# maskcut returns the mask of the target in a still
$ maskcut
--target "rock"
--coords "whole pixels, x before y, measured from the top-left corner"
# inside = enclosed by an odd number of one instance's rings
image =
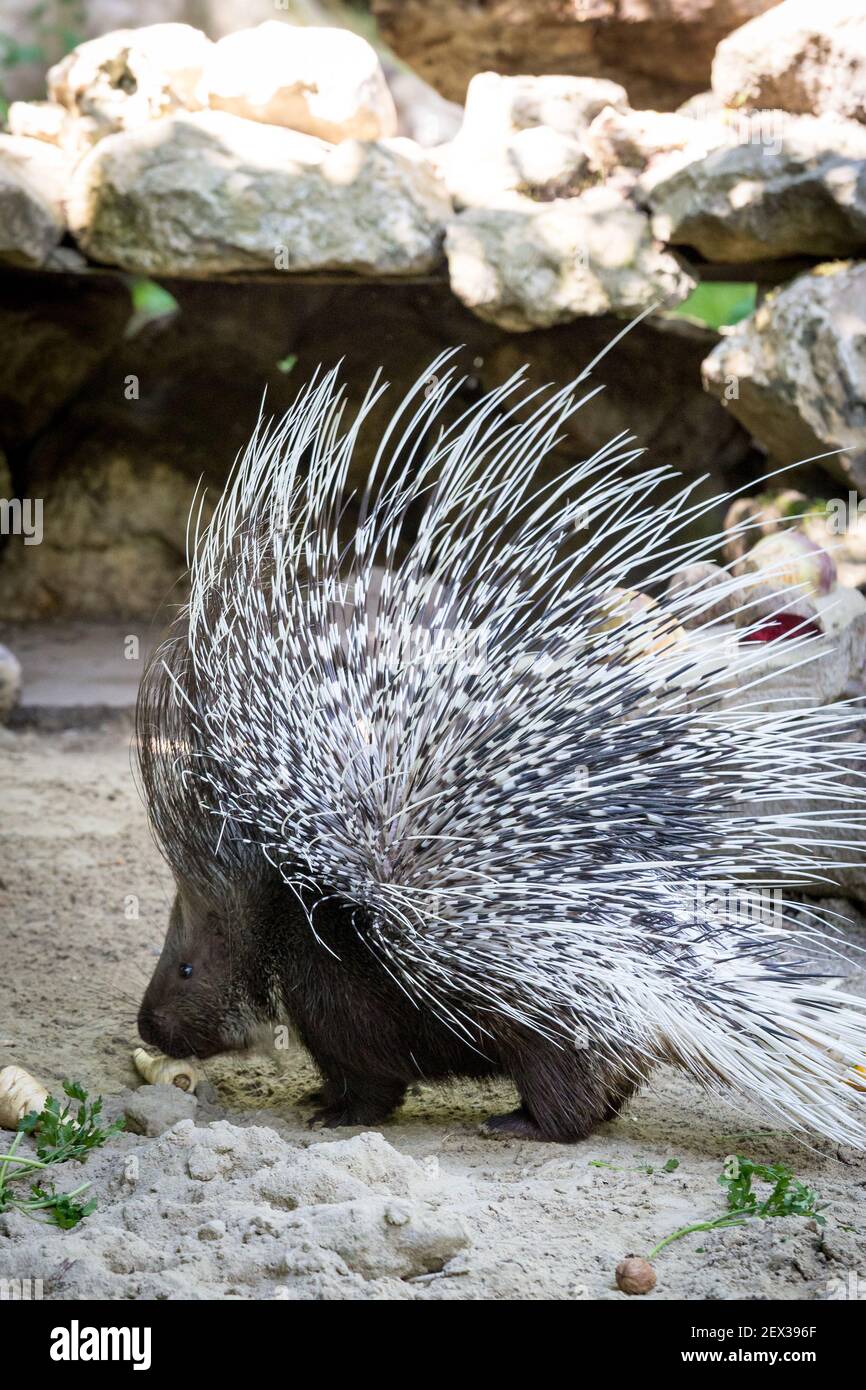
[[[431,148],[452,141],[460,129],[463,119],[463,107],[442,97],[437,91],[406,68],[385,60],[384,67],[387,83],[396,107],[397,134],[410,138],[424,148]]]
[[[593,180],[580,138],[595,115],[606,106],[625,109],[628,105],[625,90],[613,83],[594,79],[553,76],[503,78],[494,73],[482,73],[470,82],[463,124],[451,144],[440,153],[440,163],[447,188],[459,207],[521,204],[518,194],[547,199],[576,192]]]
[[[725,336],[703,363],[704,384],[741,422],[775,461],[788,464],[833,450],[843,450],[822,459],[822,466],[841,480],[863,490],[866,484],[866,263],[839,263],[823,265],[769,294],[756,313]]]
[[[28,102],[18,101],[10,104],[7,119],[10,134],[41,140],[50,144],[58,145],[62,143],[62,137],[69,118],[68,112],[58,103],[50,101],[40,101]]]
[[[577,137],[602,110],[609,106],[624,112],[628,107],[627,92],[618,83],[591,77],[551,75],[502,77],[495,72],[484,72],[474,77],[468,87],[462,133],[479,143],[492,137],[504,136],[537,126],[545,126],[571,137]]]
[[[626,86],[635,105],[671,109],[708,85],[712,56],[719,41],[739,25],[770,8],[771,0],[636,0],[500,0],[373,0],[372,8],[385,42],[418,74],[452,100],[461,101],[473,75],[488,68],[504,74],[539,73],[574,74],[612,79]]]
[[[43,266],[66,232],[64,197],[69,173],[69,162],[62,152],[43,141],[18,135],[0,134],[0,260],[19,265]]]
[[[711,90],[707,90],[696,94],[685,101],[677,109],[677,114],[699,121],[713,120],[722,118],[731,111],[716,93]]]
[[[317,1144],[267,1169],[256,1185],[257,1196],[289,1209],[326,1203],[348,1202],[367,1195],[371,1190],[385,1196],[421,1198],[428,1194],[438,1178],[438,1164],[434,1158],[423,1164],[398,1152],[379,1133],[365,1133],[346,1140]]]
[[[736,30],[720,43],[712,67],[712,88],[725,104],[756,108],[778,108],[794,113],[818,115],[827,114],[866,122],[866,10],[861,0],[824,0],[820,5],[811,0],[784,0]]]
[[[583,146],[589,156],[592,168],[606,178],[623,169],[640,173],[661,156],[679,154],[683,163],[703,158],[713,149],[728,141],[728,134],[721,120],[697,120],[681,114],[670,112],[619,110],[613,107],[607,107],[595,117],[583,138]]]
[[[443,188],[422,158],[407,157],[406,142],[372,143],[346,141],[334,148],[310,136],[272,126],[261,126],[222,111],[173,116],[137,131],[106,138],[77,166],[69,202],[70,226],[85,251],[95,259],[146,274],[192,273],[202,275],[242,269],[322,270],[336,268],[387,276],[427,271],[437,263],[449,204]]]
[[[134,1133],[157,1138],[182,1120],[193,1120],[197,1105],[196,1097],[168,1084],[142,1085],[131,1094],[124,1107],[127,1127]]]
[[[708,261],[739,262],[799,254],[848,255],[866,247],[866,130],[856,123],[766,112],[752,123],[753,138],[686,164],[669,177],[656,180],[648,193],[655,235],[661,240],[696,248]]]
[[[132,312],[128,288],[118,280],[92,276],[76,281],[74,294],[63,277],[17,273],[4,277],[0,294],[0,415],[0,447],[15,448],[45,428],[63,405],[79,392],[90,374],[119,347]]]
[[[592,180],[588,158],[580,143],[573,137],[546,126],[538,126],[519,131],[509,144],[507,154],[509,162],[514,171],[513,177],[515,190],[536,200],[547,201],[577,193]]]
[[[35,477],[28,485],[36,496],[44,499],[44,536],[41,543],[28,548],[24,564],[7,548],[0,570],[0,610],[11,619],[58,616],[72,612],[99,619],[124,614],[145,618],[157,612],[183,570],[184,533],[196,483],[159,457],[153,448],[132,447],[125,441],[110,447],[96,435],[67,452],[65,464],[53,479]]]
[[[825,706],[862,688],[866,658],[866,609],[856,602],[864,597],[853,590],[838,592],[815,601],[825,623],[835,603],[839,610],[839,624],[834,631],[810,639],[807,647],[792,651],[790,638],[762,642],[742,640],[743,630],[730,621],[719,622],[710,629],[689,632],[684,647],[684,686],[697,691],[697,708],[704,708],[708,689],[712,689],[726,710],[744,707],[750,715],[780,715]],[[841,750],[834,750],[834,765],[840,768],[840,806],[844,798],[844,743]],[[766,607],[778,613],[787,606],[785,598],[777,589],[775,600]],[[712,676],[712,686],[696,686],[699,676]]]
[[[65,202],[71,170],[71,161],[63,152],[42,140],[17,135],[0,133],[0,165],[18,169],[24,179],[36,189],[51,209],[58,221],[65,227]]]
[[[308,1246],[333,1252],[351,1270],[371,1279],[387,1276],[404,1279],[439,1270],[456,1254],[470,1245],[469,1237],[459,1218],[442,1209],[433,1214],[422,1204],[397,1197],[370,1197],[350,1201],[307,1207],[292,1214],[287,1223],[286,1232],[293,1248]]]
[[[209,1182],[221,1176],[224,1166],[221,1162],[220,1155],[211,1148],[201,1145],[197,1145],[191,1148],[187,1160],[187,1172],[192,1179],[202,1182]]]
[[[167,23],[150,25],[137,29],[118,29],[81,44],[48,71],[48,96],[76,118],[76,139],[84,147],[120,130],[132,130],[180,109],[197,110],[204,104],[197,93],[206,59],[213,46],[202,32],[186,24]]]
[[[815,878],[799,886],[799,892],[810,897],[825,898],[836,889],[843,897],[866,903],[866,833],[862,820],[853,809],[854,802],[862,788],[863,768],[862,749],[856,751],[852,735],[850,751],[846,752],[846,740],[836,740],[824,771],[827,788],[817,788],[814,796],[791,800],[757,801],[750,808],[750,814],[784,816],[806,830]],[[833,639],[832,668],[840,672],[851,657],[850,641],[863,662],[864,628],[860,625],[840,650],[840,638]],[[861,965],[863,944],[860,939],[852,962]],[[835,925],[847,927],[848,912],[835,919]],[[858,694],[864,694],[861,664]],[[823,660],[812,665],[831,666],[831,662]],[[776,712],[768,707],[767,714]]]
[[[15,265],[44,265],[63,235],[63,225],[46,202],[16,167],[0,162],[0,261]]]
[[[677,612],[677,621],[687,629],[701,628],[704,624],[727,620],[738,604],[736,593],[732,590],[729,574],[719,566],[709,562],[697,561],[676,572],[669,581],[666,593],[669,600],[681,602],[690,606],[694,597],[700,594],[704,597],[700,612]]]
[[[581,316],[611,313],[630,316],[662,300],[671,306],[686,298],[693,283],[669,254],[652,239],[648,218],[612,189],[596,187],[572,199],[514,207],[466,210],[449,223],[446,246],[452,289],[459,299],[481,317],[513,332],[554,325]]]
[[[22,675],[20,663],[12,652],[4,645],[0,644],[0,724],[5,723],[20,698]]]
[[[256,121],[286,127],[336,143],[348,139],[376,140],[397,134],[396,110],[376,51],[365,39],[345,29],[295,26],[271,20],[254,27],[231,34],[216,43],[206,65],[201,92],[210,107]]]
[[[371,380],[370,341],[391,388],[359,435],[349,472],[350,489],[362,489],[395,400],[424,374],[442,349],[464,343],[457,359],[458,371],[469,375],[445,415],[447,425],[474,400],[528,364],[531,388],[565,380],[607,348],[623,323],[611,317],[579,318],[550,330],[517,335],[484,322],[456,299],[445,280],[419,285],[411,280],[326,284],[293,277],[253,279],[241,286],[227,279],[176,280],[168,283],[181,311],[128,337],[129,297],[120,277],[91,275],[78,281],[73,295],[65,277],[16,273],[5,278],[0,307],[0,442],[15,446],[17,484],[25,495],[44,499],[45,538],[39,547],[7,546],[0,557],[0,613],[28,620],[42,616],[147,617],[184,597],[184,532],[187,512],[199,477],[210,499],[218,495],[232,460],[247,442],[266,386],[269,411],[279,417],[320,362],[343,362],[348,428]],[[621,433],[632,434],[673,469],[713,476],[695,495],[708,503],[719,493],[719,476],[745,483],[765,472],[765,462],[738,421],[701,387],[701,364],[719,335],[676,320],[650,318],[634,326],[597,367],[592,380],[605,388],[567,422],[555,453],[543,464],[538,485],[558,478],[571,459],[585,457]],[[724,510],[717,506],[695,521],[688,535],[712,535],[720,529]],[[139,381],[141,399],[127,399],[124,383]]]

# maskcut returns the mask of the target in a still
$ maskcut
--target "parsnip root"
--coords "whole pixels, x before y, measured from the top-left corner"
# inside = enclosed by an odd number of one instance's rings
[[[136,1048],[132,1055],[134,1066],[144,1081],[150,1084],[172,1084],[184,1091],[194,1091],[200,1079],[200,1074],[193,1060],[181,1060],[165,1056],[161,1054],[152,1055],[143,1048]]]
[[[0,1071],[0,1128],[15,1131],[21,1118],[32,1111],[41,1112],[49,1094],[46,1088],[23,1068],[15,1065],[8,1065]]]

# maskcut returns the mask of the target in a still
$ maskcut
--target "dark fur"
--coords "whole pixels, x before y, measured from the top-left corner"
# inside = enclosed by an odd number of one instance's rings
[[[558,1046],[488,1015],[470,1045],[427,1010],[414,1006],[355,930],[350,909],[329,897],[313,913],[315,935],[296,898],[276,874],[258,868],[246,890],[178,891],[164,948],[139,1012],[141,1038],[172,1056],[203,1056],[250,1046],[280,1012],[293,1025],[323,1076],[322,1107],[313,1120],[327,1126],[380,1124],[400,1105],[410,1082],[460,1077],[511,1076],[521,1095],[520,1109],[488,1120],[486,1132],[567,1143],[584,1138],[598,1122],[613,1118],[638,1084],[624,1069],[605,1062],[591,1051]],[[179,972],[183,963],[194,966],[188,979]]]

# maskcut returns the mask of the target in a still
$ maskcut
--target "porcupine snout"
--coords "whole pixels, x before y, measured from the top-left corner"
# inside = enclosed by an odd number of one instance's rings
[[[257,1024],[256,1011],[248,989],[253,967],[232,935],[230,917],[181,889],[176,895],[163,948],[143,998],[138,1015],[138,1029],[142,1040],[170,1056],[206,1058],[215,1054],[248,1046]]]

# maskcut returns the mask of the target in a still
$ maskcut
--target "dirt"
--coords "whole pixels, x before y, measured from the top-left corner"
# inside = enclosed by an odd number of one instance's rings
[[[485,1114],[513,1103],[506,1086],[417,1087],[394,1121],[372,1136],[356,1130],[311,1132],[301,1096],[315,1084],[315,1070],[299,1052],[221,1059],[205,1064],[207,1083],[193,1111],[160,1136],[125,1133],[72,1172],[58,1169],[58,1185],[69,1189],[90,1177],[98,1208],[71,1232],[41,1227],[17,1213],[0,1216],[0,1278],[41,1278],[45,1298],[626,1299],[614,1284],[614,1266],[629,1252],[644,1254],[676,1228],[721,1215],[726,1197],[716,1181],[727,1155],[737,1151],[763,1162],[785,1161],[828,1203],[825,1225],[791,1217],[685,1236],[657,1255],[655,1299],[826,1299],[866,1295],[866,1157],[822,1140],[807,1145],[767,1124],[756,1110],[710,1098],[673,1072],[659,1072],[623,1115],[576,1147],[484,1138],[477,1129]],[[131,1093],[139,1084],[130,1062],[138,1001],[161,944],[170,901],[170,876],[150,839],[130,768],[128,726],[120,716],[98,729],[0,731],[0,928],[4,947],[0,985],[0,1066],[18,1062],[53,1087],[72,1077],[105,1096],[109,1115],[135,1111]]]

